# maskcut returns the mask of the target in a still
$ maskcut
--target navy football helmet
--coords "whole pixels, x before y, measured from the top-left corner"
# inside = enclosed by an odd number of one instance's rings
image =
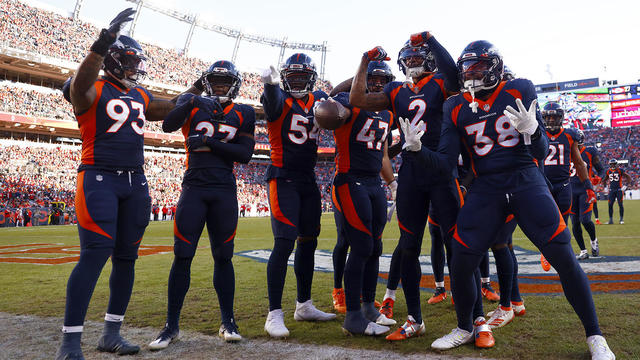
[[[114,44],[111,45],[104,60],[103,68],[108,75],[114,78],[127,88],[131,89],[137,86],[144,78],[147,74],[145,65],[146,57],[140,45],[133,39],[124,35],[120,35]]]
[[[209,96],[217,96],[220,103],[225,103],[234,99],[238,94],[242,81],[242,76],[233,63],[225,60],[221,60],[213,63],[206,72],[203,73],[202,78],[202,82],[205,93]]]
[[[428,72],[436,72],[437,70],[435,59],[429,46],[425,43],[419,46],[412,46],[409,40],[407,41],[399,52],[397,62],[401,71],[407,76],[412,78],[419,77]]]
[[[585,137],[585,135],[583,131],[579,129],[577,131],[576,141],[578,145],[584,145]]]
[[[515,79],[515,75],[508,66],[504,65],[502,80],[507,81],[509,81]]]
[[[281,67],[280,75],[284,90],[296,98],[302,98],[313,90],[317,77],[316,67],[312,59],[307,55],[303,53],[297,53],[290,56]]]
[[[541,114],[545,123],[547,130],[553,134],[557,133],[562,129],[562,125],[564,120],[564,110],[560,104],[556,102],[550,101],[544,105]]]
[[[614,169],[617,168],[618,164],[618,161],[615,159],[611,159],[610,161],[609,159],[609,164],[610,168]]]
[[[386,84],[394,80],[395,78],[390,68],[385,61],[372,61],[368,63],[367,74],[367,91],[372,92],[381,92]]]
[[[498,51],[492,44],[487,41],[482,40],[470,43],[462,52],[457,62],[459,81],[461,88],[473,93],[477,96],[482,96],[482,92],[486,93],[498,86],[503,76],[504,66],[502,57]]]

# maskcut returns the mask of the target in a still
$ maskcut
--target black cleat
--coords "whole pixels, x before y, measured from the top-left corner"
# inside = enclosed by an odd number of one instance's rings
[[[100,339],[97,348],[97,350],[104,352],[116,353],[118,355],[128,355],[137,354],[140,350],[140,346],[132,344],[120,336],[105,336],[103,335]]]

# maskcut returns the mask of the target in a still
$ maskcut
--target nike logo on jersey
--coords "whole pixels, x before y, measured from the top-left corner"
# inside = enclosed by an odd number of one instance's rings
[[[359,186],[362,184],[358,182],[354,183]]]
[[[144,182],[140,184],[143,186],[147,184],[147,183],[148,182]]]

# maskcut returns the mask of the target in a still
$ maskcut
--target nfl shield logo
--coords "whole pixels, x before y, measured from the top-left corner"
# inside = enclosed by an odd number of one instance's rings
[[[490,105],[489,104],[485,104],[483,107],[483,110],[486,112],[488,112],[490,108]]]

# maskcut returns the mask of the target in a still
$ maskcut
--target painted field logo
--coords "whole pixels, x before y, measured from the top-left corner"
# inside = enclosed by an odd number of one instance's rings
[[[640,257],[618,256],[595,257],[579,263],[587,274],[593,291],[597,293],[610,292],[640,292]],[[535,251],[514,247],[518,261],[519,283],[521,294],[543,294],[562,293],[562,288],[557,274],[553,268],[548,272],[544,272],[540,265],[540,254]],[[434,289],[434,278],[429,255],[421,255],[420,261],[422,272],[421,289]],[[323,272],[333,272],[332,252],[324,250],[317,250],[315,254],[315,270]],[[262,262],[267,262],[272,250],[252,250],[235,254]],[[386,283],[392,254],[383,254],[380,258],[380,280]],[[489,252],[491,264],[490,269],[494,287],[498,287],[495,265],[491,252]],[[289,267],[294,265],[294,253],[288,260]],[[446,287],[450,289],[449,279],[447,275],[446,280]],[[448,270],[445,266],[445,274],[448,274]]]
[[[69,246],[60,244],[44,243],[13,245],[0,246],[0,263],[16,263],[46,265],[53,265],[77,262],[79,260],[80,246]],[[173,246],[149,246],[141,245],[138,254],[141,256],[173,252]]]

